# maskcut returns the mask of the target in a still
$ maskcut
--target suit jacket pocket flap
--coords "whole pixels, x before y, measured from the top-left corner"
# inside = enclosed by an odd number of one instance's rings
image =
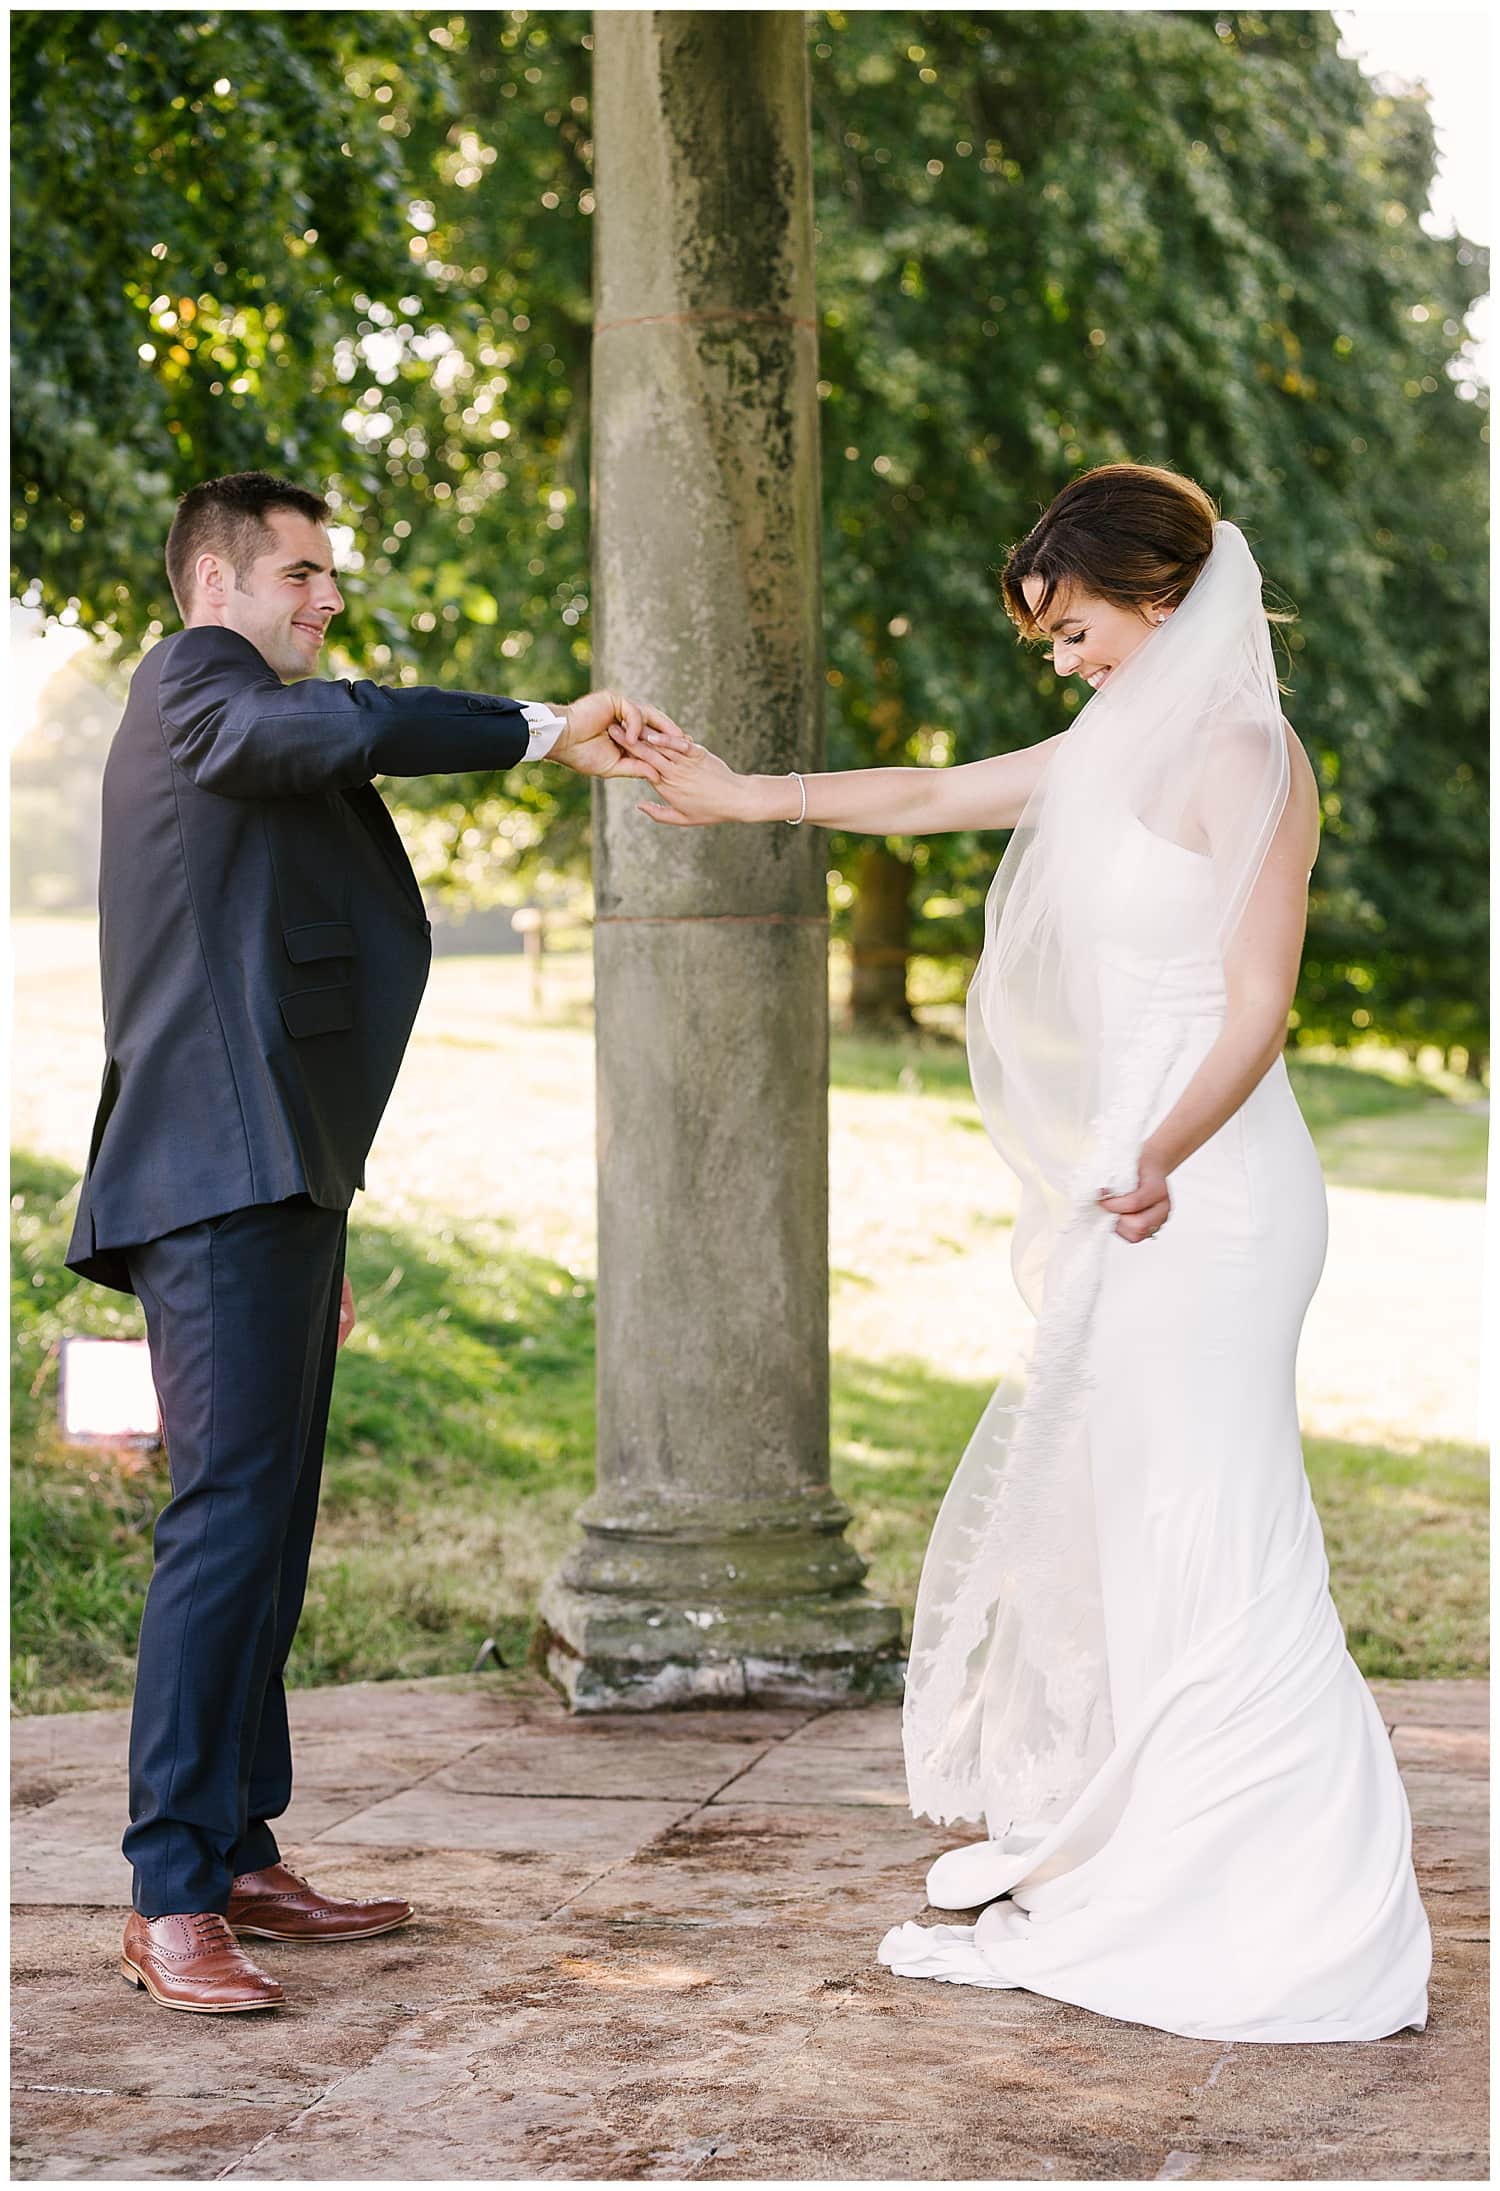
[[[283,1017],[291,1035],[297,1038],[350,1029],[354,1024],[353,989],[345,983],[336,986],[316,988],[281,996],[279,1002]]]
[[[301,924],[284,930],[285,946],[291,962],[299,964],[335,956],[354,956],[357,950],[355,931],[349,923],[340,921],[321,921]]]

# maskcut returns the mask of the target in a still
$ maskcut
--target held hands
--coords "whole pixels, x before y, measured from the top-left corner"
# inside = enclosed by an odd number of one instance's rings
[[[657,713],[618,693],[601,689],[569,704],[565,710],[566,726],[553,745],[548,757],[585,776],[603,778],[641,777],[654,782],[659,778],[654,756],[642,742],[643,714],[657,721]],[[669,726],[678,742],[689,743],[673,726]]]
[[[356,1321],[355,1303],[348,1275],[343,1278],[340,1306],[336,1351],[342,1348],[349,1336]]]
[[[639,803],[639,811],[658,823],[679,826],[698,826],[734,820],[768,820],[776,817],[767,803],[765,787],[777,780],[741,776],[722,759],[688,737],[663,711],[647,705],[641,709],[642,724],[634,734],[628,724],[611,730],[627,754],[646,756],[646,764],[639,772],[651,776],[667,804]],[[796,795],[789,785],[790,800],[783,798],[795,811]]]
[[[675,826],[699,826],[728,821],[796,820],[797,794],[790,779],[743,776],[681,730],[663,710],[602,690],[568,706],[568,726],[552,749],[552,757],[588,776],[645,778],[656,786],[666,804],[639,803],[639,811],[658,823]],[[1150,1150],[1142,1150],[1136,1188],[1124,1194],[1098,1196],[1096,1205],[1117,1218],[1114,1233],[1132,1245],[1153,1238],[1167,1221],[1171,1208],[1166,1169]],[[345,1283],[348,1323],[352,1325],[354,1308]],[[348,1333],[342,1313],[340,1343]]]
[[[1114,1232],[1128,1243],[1137,1244],[1153,1237],[1167,1221],[1171,1208],[1166,1172],[1150,1151],[1142,1151],[1137,1187],[1127,1194],[1098,1197],[1098,1207],[1118,1217]]]

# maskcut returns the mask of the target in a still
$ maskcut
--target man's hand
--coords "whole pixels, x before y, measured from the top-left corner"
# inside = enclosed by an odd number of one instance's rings
[[[659,779],[648,748],[642,742],[643,724],[641,706],[619,693],[599,690],[569,704],[565,711],[566,727],[552,747],[548,757],[584,775],[599,778],[641,777],[654,783]],[[610,734],[618,724],[623,744]]]
[[[734,820],[795,819],[786,813],[789,779],[743,777],[709,749],[697,743],[661,710],[644,703],[641,710],[645,725],[638,748],[621,726],[612,726],[611,736],[626,750],[644,750],[653,765],[657,788],[669,805],[640,803],[637,809],[657,823],[691,826]]]
[[[356,1321],[355,1303],[349,1278],[343,1277],[336,1350],[344,1345]]]

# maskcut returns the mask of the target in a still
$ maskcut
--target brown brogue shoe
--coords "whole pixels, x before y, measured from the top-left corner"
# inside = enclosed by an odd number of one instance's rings
[[[324,1896],[282,1863],[234,1878],[227,1920],[236,1933],[280,1941],[339,1941],[383,1934],[409,1922],[414,1915],[413,1905],[399,1898],[356,1900]]]
[[[217,1913],[168,1914],[150,1920],[133,1911],[126,1923],[120,1965],[121,1974],[163,2007],[201,2014],[226,2014],[281,2007],[285,1998],[281,1985],[258,1968],[240,1947],[225,1918]]]

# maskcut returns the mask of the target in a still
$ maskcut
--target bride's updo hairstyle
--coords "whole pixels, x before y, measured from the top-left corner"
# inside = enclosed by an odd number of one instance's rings
[[[1174,607],[1187,594],[1211,552],[1218,510],[1209,495],[1194,481],[1167,468],[1123,462],[1100,465],[1082,473],[1060,492],[1027,535],[1010,549],[1000,577],[1006,610],[1026,640],[1046,639],[1042,628],[1059,587],[1067,584],[1144,618],[1153,606]],[[1028,576],[1042,579],[1045,588],[1033,612],[1021,583]]]

